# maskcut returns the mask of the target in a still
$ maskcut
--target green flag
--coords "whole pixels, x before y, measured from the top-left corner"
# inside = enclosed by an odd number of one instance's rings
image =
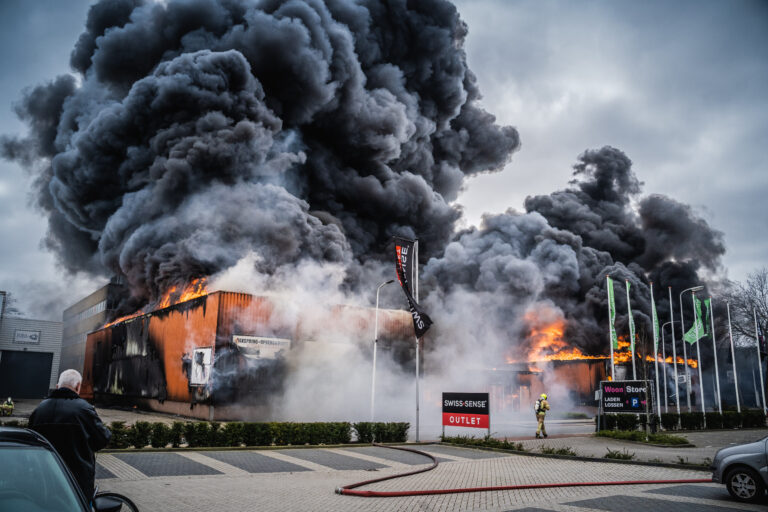
[[[611,278],[607,276],[607,291],[609,310],[609,326],[611,342],[614,349],[618,349],[618,340],[615,328],[616,309],[615,305],[614,290],[613,282]]]
[[[635,325],[631,309],[629,291],[630,293],[630,285],[629,280],[625,281],[626,285],[627,295],[627,308],[629,321],[630,341],[630,347],[632,352],[634,353],[635,339]]]
[[[709,330],[710,330],[711,298],[705,300],[704,303],[706,309],[705,320],[705,336],[709,336],[711,334]]]
[[[696,343],[701,338],[707,335],[702,318],[701,302],[694,294],[695,310],[695,322],[688,332],[685,333],[683,339],[690,344]]]
[[[659,323],[655,304],[655,300],[653,296],[653,285],[651,282],[651,294],[652,316],[653,337],[654,341],[654,352],[658,354],[658,346],[660,329],[659,328]]]

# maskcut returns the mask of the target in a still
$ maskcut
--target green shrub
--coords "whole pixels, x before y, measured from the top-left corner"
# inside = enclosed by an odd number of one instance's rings
[[[613,414],[605,414],[600,417],[600,430],[615,430],[617,425],[617,415]],[[596,415],[595,420],[596,426],[598,422],[598,418]]]
[[[131,428],[129,434],[129,443],[135,448],[139,449],[143,448],[149,444],[152,430],[152,424],[145,421],[136,421]]]
[[[184,429],[184,423],[180,421],[174,421],[171,426],[169,432],[169,441],[172,447],[176,448],[180,446],[182,442],[183,435]]]
[[[373,443],[373,422],[359,422],[353,424],[357,439],[357,442],[362,443]]]
[[[685,430],[698,430],[703,428],[704,421],[704,417],[703,413],[697,412],[686,412],[680,414],[682,428]]]
[[[742,424],[743,428],[757,428],[766,426],[766,417],[763,411],[751,409],[747,410],[742,410]]]
[[[677,430],[678,426],[679,419],[677,413],[662,413],[661,418],[661,423],[662,427],[666,430]]]
[[[124,421],[115,421],[110,424],[111,437],[108,446],[110,448],[123,449],[129,447],[131,443],[129,439],[129,435],[130,429],[126,427]]]
[[[352,434],[352,425],[348,422],[331,422],[333,423],[328,423],[326,428],[328,437],[327,438],[326,444],[346,444],[351,442]]]
[[[527,451],[521,442],[511,442],[506,439],[500,440],[486,436],[482,439],[466,436],[442,436],[441,441],[443,442],[464,445],[496,448],[519,451]]]
[[[723,414],[715,412],[711,412],[706,414],[706,429],[723,429]]]
[[[623,451],[607,449],[607,453],[602,458],[612,459],[627,460],[631,460],[635,458],[635,453],[629,453],[626,449],[622,450]]]
[[[555,455],[561,455],[576,456],[576,452],[569,447],[561,447],[557,448],[546,446],[542,446],[540,451],[544,454]]]
[[[649,434],[649,442],[654,444],[658,444],[677,445],[689,444],[689,441],[681,436],[665,434]]]
[[[186,444],[190,447],[195,446],[194,442],[195,438],[195,422],[185,422],[182,429],[183,431],[183,437]]]
[[[272,444],[272,439],[273,439],[269,423],[258,423],[248,422],[243,425],[242,437],[246,446],[268,446]]]
[[[637,429],[639,422],[637,415],[633,414],[617,414],[617,426],[618,430],[628,431],[632,431]]]
[[[163,448],[169,443],[170,437],[170,428],[165,424],[161,422],[157,422],[151,425],[151,432],[150,443],[152,447],[157,448]]]
[[[274,444],[279,446],[292,445],[300,445],[306,443],[303,436],[303,431],[301,424],[289,422],[270,422],[270,428]]]
[[[723,428],[731,429],[740,428],[741,426],[741,413],[734,411],[725,411],[722,416],[723,418]]]
[[[226,436],[224,430],[219,422],[209,422],[209,430],[208,441],[206,446],[213,447],[228,446]]]
[[[244,423],[240,422],[232,422],[225,425],[222,431],[222,435],[223,445],[226,446],[236,447],[241,445],[243,441],[243,433]]]
[[[208,422],[187,422],[183,424],[183,429],[184,439],[188,447],[200,447],[211,446],[210,428]]]

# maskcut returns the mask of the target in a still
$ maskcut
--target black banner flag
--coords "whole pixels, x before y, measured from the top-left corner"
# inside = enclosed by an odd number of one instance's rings
[[[417,338],[421,338],[427,331],[432,324],[432,322],[428,315],[420,308],[413,296],[411,280],[413,279],[413,269],[416,264],[415,259],[414,241],[402,238],[395,237],[396,261],[396,273],[399,281],[409,303],[409,309],[413,319],[415,333]]]

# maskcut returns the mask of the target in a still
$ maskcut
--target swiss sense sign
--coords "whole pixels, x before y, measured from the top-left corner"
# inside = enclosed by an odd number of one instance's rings
[[[451,426],[477,428],[489,428],[489,393],[443,393],[442,420],[442,426]]]

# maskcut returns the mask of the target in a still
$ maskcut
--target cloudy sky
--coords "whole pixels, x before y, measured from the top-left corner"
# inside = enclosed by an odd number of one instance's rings
[[[741,280],[751,271],[766,264],[768,249],[768,144],[768,3],[757,1],[618,2],[614,1],[468,0],[455,2],[470,31],[466,46],[470,68],[477,74],[485,107],[503,123],[518,127],[523,146],[503,172],[471,179],[458,202],[464,206],[467,225],[478,222],[483,212],[501,213],[508,208],[521,209],[525,196],[548,193],[565,186],[577,156],[586,149],[612,145],[630,156],[646,193],[664,193],[693,206],[712,226],[724,232],[728,250],[723,271],[731,279]],[[10,291],[18,300],[17,306],[29,317],[59,319],[62,309],[100,285],[102,280],[82,275],[68,276],[58,269],[53,256],[39,248],[46,222],[29,204],[29,176],[15,164],[0,160],[0,290]],[[19,134],[25,129],[12,110],[23,89],[68,72],[69,54],[83,26],[90,1],[77,0],[1,0],[0,5],[0,69],[0,134]]]

